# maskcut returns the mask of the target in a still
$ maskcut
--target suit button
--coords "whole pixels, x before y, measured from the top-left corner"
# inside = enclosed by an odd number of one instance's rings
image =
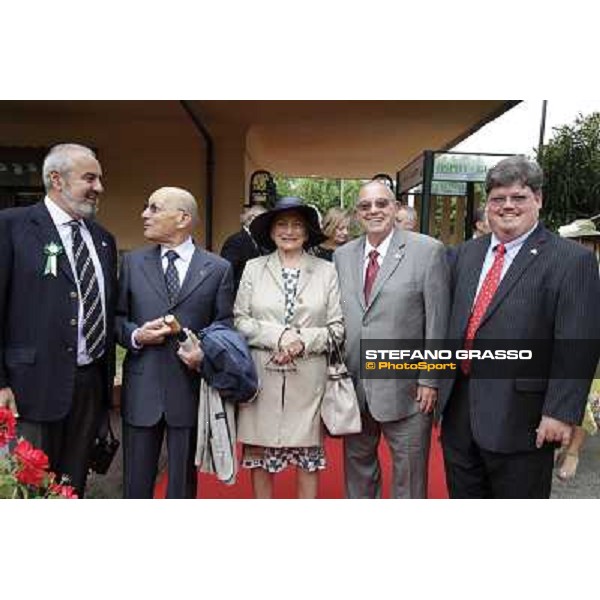
[[[77,319],[74,319],[74,318],[70,320],[70,325],[75,326],[77,325]]]
[[[74,349],[72,348],[74,347],[67,347],[67,351],[68,353],[72,353]]]
[[[76,291],[72,291],[70,292],[70,296],[72,299],[76,299],[78,296],[77,292]]]

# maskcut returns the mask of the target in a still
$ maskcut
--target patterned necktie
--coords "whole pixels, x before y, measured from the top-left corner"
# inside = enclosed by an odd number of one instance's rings
[[[499,284],[503,266],[506,249],[503,244],[498,244],[495,249],[495,254],[494,261],[484,280],[476,300],[467,325],[464,343],[464,349],[469,350],[473,348],[473,341],[483,317],[493,298],[497,290]],[[466,376],[470,373],[470,360],[466,359],[461,362],[461,369]]]
[[[165,281],[170,304],[174,303],[179,293],[180,287],[179,275],[175,266],[175,262],[179,257],[178,253],[173,250],[169,250],[165,255],[167,257],[168,263],[165,273]]]
[[[380,268],[377,258],[378,258],[379,254],[377,250],[374,249],[369,252],[369,262],[366,271],[364,285],[364,293],[365,301],[368,305],[373,285]]]
[[[105,335],[105,323],[98,282],[94,265],[91,259],[88,247],[81,234],[81,224],[77,221],[70,221],[72,233],[72,246],[77,278],[79,283],[80,298],[83,308],[83,335],[85,339],[87,352],[92,360],[98,359],[104,353]]]

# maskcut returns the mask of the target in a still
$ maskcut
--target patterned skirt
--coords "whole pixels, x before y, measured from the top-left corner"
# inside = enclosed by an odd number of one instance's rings
[[[245,445],[241,464],[243,468],[252,469],[257,468],[261,468],[270,473],[279,473],[291,465],[296,466],[301,469],[308,472],[315,472],[326,468],[325,452],[321,446],[289,448],[291,447],[276,448]]]

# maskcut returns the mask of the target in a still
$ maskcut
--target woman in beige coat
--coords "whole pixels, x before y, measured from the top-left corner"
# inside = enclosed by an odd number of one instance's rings
[[[235,326],[249,341],[262,389],[254,403],[240,406],[237,438],[244,443],[242,466],[251,469],[253,489],[256,498],[272,498],[274,474],[293,464],[297,467],[297,494],[299,498],[316,498],[318,486],[318,471],[325,468],[320,410],[326,379],[326,358],[328,331],[341,343],[344,333],[337,276],[333,264],[305,253],[305,249],[322,242],[325,238],[320,231],[317,212],[297,198],[282,198],[272,210],[256,218],[251,225],[251,233],[258,244],[275,251],[271,254],[248,261],[243,273],[234,308]]]

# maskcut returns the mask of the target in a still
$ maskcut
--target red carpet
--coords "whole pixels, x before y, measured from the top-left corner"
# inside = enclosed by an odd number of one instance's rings
[[[343,464],[342,441],[338,439],[327,438],[325,447],[328,464],[327,469],[321,473],[319,487],[319,498],[328,499],[338,499],[343,498]],[[237,499],[252,498],[252,492],[249,471],[241,469],[234,485],[230,486],[220,483],[215,476],[200,474],[198,486],[198,498],[215,499]],[[428,498],[448,498],[445,480],[442,452],[438,438],[439,430],[433,429],[429,469],[429,481]],[[275,498],[295,498],[295,476],[294,469],[288,469],[275,477],[274,494]],[[389,498],[391,467],[389,452],[386,444],[382,442],[379,449],[383,470],[383,498]],[[159,479],[155,492],[155,498],[164,498],[166,490],[167,475],[165,472]]]

